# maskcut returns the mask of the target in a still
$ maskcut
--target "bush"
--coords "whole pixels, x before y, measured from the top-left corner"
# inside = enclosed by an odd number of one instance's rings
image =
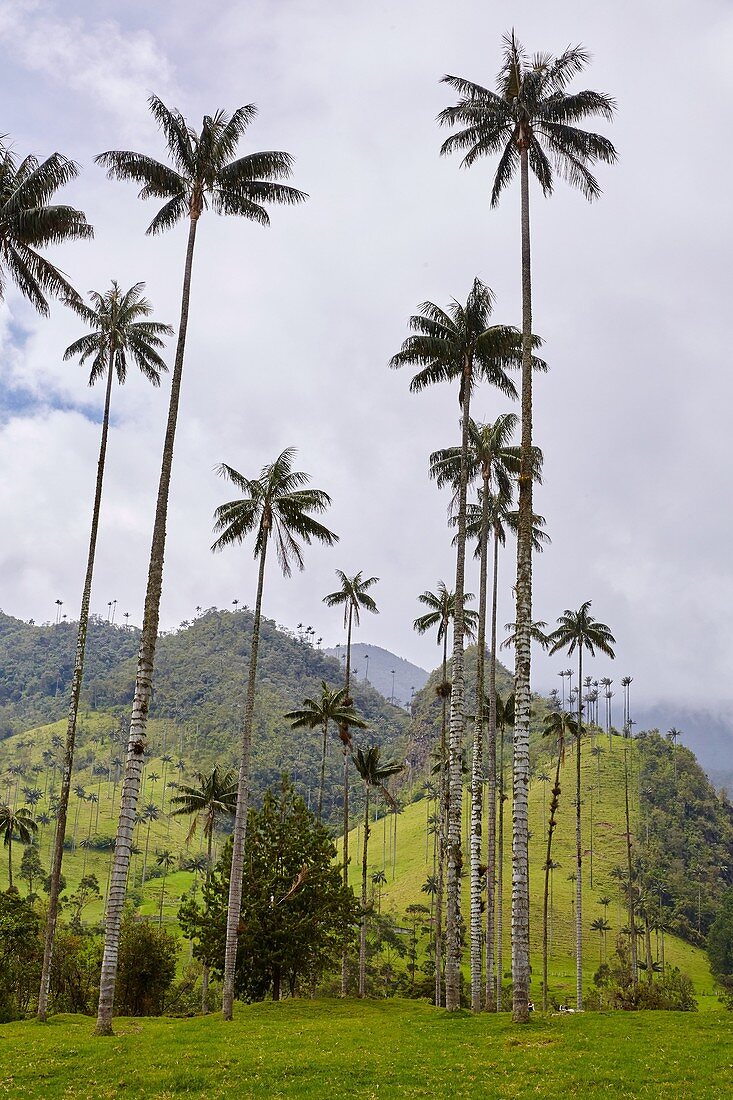
[[[149,921],[137,919],[128,911],[123,918],[121,933],[115,1000],[115,1012],[120,1015],[139,1016],[161,1015],[164,1009],[166,998],[174,980],[178,948],[175,938],[163,929]]]
[[[593,977],[598,993],[592,996],[588,1007],[607,1007],[629,1011],[645,1010],[697,1011],[697,1004],[691,979],[677,968],[667,967],[663,975],[650,983],[643,978],[634,985],[629,945],[619,936],[616,948],[608,963],[601,966]]]

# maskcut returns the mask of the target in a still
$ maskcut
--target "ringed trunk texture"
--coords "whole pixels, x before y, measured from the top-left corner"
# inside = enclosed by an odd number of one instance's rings
[[[583,1011],[582,975],[583,971],[582,962],[582,847],[581,820],[581,754],[582,732],[582,686],[578,693],[578,723],[576,761],[576,880],[575,884],[576,962],[576,1011]],[[582,643],[579,648],[579,685],[582,685]]]
[[[243,723],[236,809],[234,828],[225,950],[222,1007],[223,1018],[229,1022],[233,1019],[234,988],[239,924],[241,913],[243,871],[250,784],[250,761],[261,612],[267,545],[267,536],[264,541],[260,558],[245,709]]]
[[[504,803],[505,799],[504,784],[504,728],[501,732],[499,797],[498,824],[497,894],[496,934],[497,938],[496,967],[496,1000],[495,1007],[497,1012],[502,1012],[503,958],[503,917],[504,895],[503,885],[504,873]]]
[[[485,1002],[487,1010],[493,1006],[495,992],[494,969],[494,948],[496,900],[496,789],[497,770],[496,749],[496,661],[497,625],[498,534],[495,530],[493,542],[492,612],[491,627],[491,647],[489,671],[489,710],[487,752],[488,756],[487,777],[488,794],[487,817],[487,907],[486,932],[486,989]]]
[[[470,882],[471,971],[471,1007],[473,1012],[481,1011],[483,946],[482,939],[482,917],[481,904],[482,882],[481,865],[483,793],[484,789],[483,760],[485,640],[487,599],[488,480],[485,476],[482,503],[482,520],[480,536],[480,584],[477,653],[476,712],[474,728],[471,795]]]
[[[133,833],[146,745],[146,723],[151,694],[162,585],[168,503],[188,319],[192,265],[198,218],[192,217],[190,222],[183,285],[181,315],[155,516],[134,698],[122,790],[120,812],[107,907],[104,953],[102,965],[96,1035],[112,1034],[112,1018],[117,970],[120,930],[130,862]]]
[[[108,434],[111,394],[114,371],[114,352],[110,351],[103,419],[86,572],[81,605],[68,715],[64,761],[50,874],[49,902],[44,939],[44,951],[37,1012],[38,1021],[46,1022],[47,1017],[53,947],[59,907],[60,880],[74,756],[77,719],[84,666],[90,599],[96,551]]]
[[[435,1006],[440,1007],[442,1002],[443,932],[443,905],[445,881],[444,875],[446,852],[447,824],[447,791],[448,787],[447,766],[447,698],[445,691],[447,676],[447,648],[448,624],[447,619],[443,625],[442,689],[441,704],[442,715],[441,726],[440,749],[439,815],[438,832],[438,877],[436,901],[435,946]]]
[[[343,799],[343,882],[344,888],[348,889],[349,845],[349,758],[350,738],[348,724],[343,724],[340,731],[343,744],[343,784],[344,788]],[[345,683],[346,699],[349,700],[350,682],[350,661],[352,626],[353,606],[349,606],[347,637],[347,654],[345,676]],[[341,982],[341,997],[346,996],[348,992],[348,943],[345,943],[342,955]]]
[[[367,894],[368,856],[368,842],[370,830],[369,817],[369,785],[365,783],[365,805],[364,834],[362,864],[361,906],[359,969],[359,977],[358,994],[361,999],[365,996],[366,966],[366,928]]]
[[[513,1018],[515,1022],[528,1022],[530,970],[528,832],[529,749],[532,601],[532,520],[533,516],[532,441],[532,319],[528,152],[526,140],[520,136],[522,291],[521,445],[518,511],[516,606],[515,680],[515,714],[513,766],[512,901],[512,944]]]
[[[465,563],[468,434],[472,378],[472,361],[467,355],[463,371],[462,430],[456,568],[453,648],[452,687],[450,701],[447,866],[447,894],[445,983],[446,1009],[452,1012],[460,1008],[460,980],[462,953],[461,874],[463,863],[461,836],[462,804],[462,757],[464,714],[464,585]]]

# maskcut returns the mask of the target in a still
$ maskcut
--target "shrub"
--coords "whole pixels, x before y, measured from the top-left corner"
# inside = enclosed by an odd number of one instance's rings
[[[115,1001],[115,1012],[120,1015],[141,1016],[160,1015],[164,1011],[165,1001],[174,979],[178,949],[175,938],[166,931],[150,921],[137,919],[128,911],[123,918],[121,933]]]

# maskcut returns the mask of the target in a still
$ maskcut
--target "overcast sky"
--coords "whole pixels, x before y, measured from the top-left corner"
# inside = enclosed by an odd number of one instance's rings
[[[520,325],[519,186],[490,210],[491,161],[462,171],[457,158],[440,158],[436,115],[453,97],[438,79],[448,71],[494,87],[502,34],[513,26],[530,52],[582,42],[594,57],[578,84],[615,95],[619,114],[607,132],[619,149],[619,164],[598,170],[604,195],[592,205],[560,183],[549,202],[532,189],[534,324],[551,369],[535,388],[536,439],[545,451],[545,483],[536,500],[554,542],[535,565],[535,617],[550,621],[588,598],[618,639],[618,660],[594,666],[595,675],[634,675],[636,697],[650,703],[664,696],[701,706],[730,698],[733,515],[730,500],[732,379],[725,317],[730,315],[730,106],[733,87],[733,10],[726,0],[617,3],[400,0],[391,3],[313,0],[233,3],[124,4],[78,0],[3,0],[0,10],[2,132],[19,154],[61,152],[79,162],[81,174],[63,195],[95,224],[95,241],[65,245],[52,255],[81,291],[145,280],[158,319],[177,324],[186,228],[152,239],[143,234],[157,207],[139,202],[134,186],[108,182],[91,158],[109,148],[134,148],[163,158],[165,149],[145,104],[152,91],[198,126],[203,114],[252,102],[260,108],[242,149],[284,149],[295,155],[294,183],[311,196],[299,209],[273,209],[271,229],[209,215],[200,222],[171,504],[161,625],[172,629],[202,606],[254,602],[255,570],[250,548],[210,555],[212,511],[232,494],[213,470],[222,461],[253,477],[287,445],[299,448],[298,465],[334,498],[328,522],[342,538],[336,549],[306,551],[307,571],[285,582],[272,565],[266,581],[265,613],[284,624],[310,623],[329,645],[341,640],[340,619],[320,601],[335,585],[334,569],[378,575],[380,617],[363,621],[360,636],[430,668],[438,661],[434,640],[413,635],[416,595],[442,578],[452,587],[454,566],[445,524],[446,499],[426,479],[429,451],[458,442],[458,398],[452,386],[410,396],[410,374],[386,369],[419,302],[464,299],[476,274],[496,292],[495,320]],[[55,304],[49,320],[39,319],[9,286],[0,321],[0,608],[23,619],[53,620],[57,598],[72,618],[78,616],[98,445],[102,387],[89,391],[85,369],[61,360],[64,348],[81,334],[78,319]],[[108,600],[140,623],[167,396],[133,375],[116,393],[92,609],[106,617]],[[501,624],[514,617],[510,599],[514,548],[507,546],[502,565]],[[533,686],[549,689],[568,659],[537,659]],[[474,415],[488,421],[509,405],[487,388],[475,397]]]

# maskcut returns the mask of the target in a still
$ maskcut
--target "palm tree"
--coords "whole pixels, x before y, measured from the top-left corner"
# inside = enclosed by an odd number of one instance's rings
[[[163,868],[163,881],[161,886],[161,890],[159,906],[159,927],[162,926],[162,917],[166,878],[169,871],[176,861],[172,853],[167,848],[157,855],[156,862],[156,866]]]
[[[611,930],[610,924],[604,917],[600,917],[593,920],[590,926],[592,931],[597,931],[599,934],[600,945],[599,950],[599,967],[603,962],[604,949],[607,932]]]
[[[577,736],[577,724],[572,716],[566,712],[562,710],[552,712],[545,717],[543,735],[555,738],[557,755],[554,783],[551,793],[550,816],[547,831],[547,848],[546,852],[543,904],[543,1012],[548,1010],[548,901],[551,873],[553,869],[552,850],[552,839],[557,822],[556,817],[561,792],[560,781],[560,769],[564,761],[566,740]]]
[[[49,312],[48,294],[60,299],[78,299],[77,293],[58,269],[40,254],[38,250],[68,240],[93,238],[93,230],[83,213],[65,205],[49,205],[49,201],[57,191],[78,175],[78,165],[56,152],[41,162],[31,154],[19,162],[0,138],[0,301],[3,300],[6,277],[10,277],[39,313],[47,316]]]
[[[519,167],[521,200],[522,305],[521,462],[519,485],[519,526],[516,593],[519,642],[516,649],[515,686],[517,701],[517,724],[515,732],[513,820],[515,831],[513,873],[513,1015],[519,1023],[529,1019],[529,874],[527,853],[530,692],[530,627],[532,620],[532,555],[531,532],[533,510],[531,465],[532,445],[532,297],[530,243],[529,175],[532,170],[546,196],[553,192],[555,169],[590,200],[600,195],[600,188],[590,169],[598,160],[613,164],[617,155],[609,139],[579,129],[575,124],[597,114],[610,121],[616,105],[610,97],[593,91],[567,92],[568,83],[588,64],[588,54],[580,47],[569,47],[559,57],[540,53],[530,59],[513,33],[503,38],[503,58],[495,92],[460,77],[448,75],[442,79],[459,94],[459,101],[438,114],[439,124],[460,127],[442,144],[441,153],[464,152],[462,165],[468,168],[483,156],[500,154],[492,189],[491,204],[494,208]]]
[[[613,659],[615,640],[608,626],[595,620],[588,612],[592,601],[585,601],[577,611],[567,609],[558,619],[558,626],[549,636],[551,645],[550,655],[561,649],[566,650],[570,657],[577,648],[578,656],[578,684],[582,685],[583,652],[586,648],[593,658],[596,650]],[[578,1011],[582,1011],[582,856],[581,829],[581,743],[583,728],[583,714],[582,691],[578,690],[577,702],[576,771],[576,901],[575,910],[576,932],[576,1006]]]
[[[476,691],[476,712],[473,743],[471,797],[470,886],[471,965],[471,994],[472,1010],[477,1013],[481,1008],[482,932],[481,907],[481,850],[483,797],[484,673],[486,641],[488,539],[491,516],[491,504],[494,499],[509,502],[512,495],[512,476],[518,469],[519,450],[509,444],[517,422],[516,414],[502,414],[493,424],[478,424],[472,419],[468,422],[468,483],[480,477],[482,481],[480,493],[480,523],[478,535],[478,553],[480,565]],[[433,453],[430,457],[430,472],[440,486],[450,483],[456,492],[460,492],[461,448],[454,447]],[[493,691],[489,691],[489,762],[487,779],[490,792],[495,783],[495,665],[493,660],[494,638],[492,638]],[[487,985],[494,978],[488,974],[492,964],[492,954],[489,948],[487,963]],[[489,851],[495,846],[495,839],[489,824]],[[493,901],[493,873],[491,881],[489,904]],[[489,804],[489,815],[495,812],[495,805]]]
[[[120,928],[130,860],[130,847],[139,792],[158,629],[169,492],[187,331],[194,247],[199,219],[209,207],[216,213],[240,216],[266,226],[270,222],[264,203],[299,203],[306,197],[302,193],[278,181],[290,177],[292,158],[284,152],[253,153],[233,160],[240,138],[257,112],[253,104],[236,109],[230,118],[223,110],[204,117],[200,134],[189,127],[180,112],[169,109],[154,95],[148,100],[152,114],[163,132],[173,167],[132,151],[107,151],[95,159],[108,170],[108,177],[141,183],[140,197],[166,200],[148,228],[149,235],[162,232],[187,219],[189,224],[183,283],[181,311],[153,533],[124,782],[107,914],[96,1034],[111,1034]]]
[[[381,906],[382,890],[387,882],[387,876],[384,869],[380,869],[372,874],[371,878],[373,885],[377,888],[378,908],[378,912],[381,913]]]
[[[74,298],[67,301],[91,330],[65,350],[64,360],[78,357],[81,364],[90,363],[89,386],[102,378],[106,379],[104,407],[86,570],[79,619],[74,668],[72,676],[57,826],[50,872],[50,890],[44,942],[44,955],[37,1013],[39,1021],[46,1020],[54,936],[58,913],[59,885],[74,756],[77,720],[85,657],[89,612],[106,456],[112,386],[115,377],[120,386],[126,381],[128,361],[132,362],[155,387],[160,386],[160,374],[168,369],[157,351],[163,347],[163,336],[173,335],[170,325],[148,320],[153,307],[142,294],[145,283],[137,283],[124,293],[114,280],[106,293],[90,292],[91,307]]]
[[[495,1008],[498,1013],[502,1010],[503,953],[503,878],[504,856],[504,802],[506,798],[504,784],[504,757],[505,735],[507,727],[514,728],[515,716],[515,697],[512,692],[504,701],[498,694],[496,700],[497,725],[499,733],[498,804],[498,820],[496,892],[496,972]],[[489,996],[487,1002],[491,1001]]]
[[[442,705],[441,729],[439,752],[440,770],[438,848],[438,888],[436,900],[435,951],[435,1003],[438,1008],[442,1002],[442,916],[444,884],[444,869],[447,835],[447,794],[448,780],[446,768],[447,750],[447,706],[452,687],[447,680],[447,649],[449,624],[455,617],[455,593],[447,589],[443,581],[439,581],[436,593],[425,591],[417,598],[429,610],[414,620],[413,627],[420,635],[437,626],[437,643],[442,646],[442,670],[441,683],[438,689]],[[477,612],[465,606],[474,598],[473,594],[463,592],[463,620],[465,637],[474,636],[477,624]]]
[[[3,837],[4,846],[8,849],[9,892],[13,890],[12,844],[14,839],[24,845],[31,844],[33,835],[37,832],[38,827],[28,807],[22,807],[15,810],[6,804],[0,804],[0,833]]]
[[[464,685],[463,656],[464,642],[463,603],[465,563],[467,486],[469,477],[469,431],[471,394],[479,381],[489,382],[506,395],[516,397],[516,389],[505,372],[521,363],[521,345],[518,331],[514,327],[489,324],[494,302],[493,292],[476,277],[465,306],[454,299],[446,311],[427,301],[408,322],[413,334],[404,341],[401,349],[390,361],[390,367],[417,366],[421,368],[411,381],[410,389],[414,393],[440,381],[458,381],[461,416],[461,449],[460,476],[457,493],[456,614],[454,621],[452,687],[450,706],[448,809],[446,948],[446,1009],[455,1010],[460,1007],[459,985],[461,956],[460,923],[460,894],[462,785],[461,768],[464,717]]]
[[[267,550],[270,538],[274,541],[277,558],[284,576],[291,576],[293,561],[301,571],[304,567],[300,542],[310,545],[314,540],[331,547],[339,538],[310,514],[323,513],[331,503],[330,497],[323,491],[306,487],[310,479],[306,473],[293,470],[294,448],[288,448],[271,464],[264,467],[257,479],[248,479],[230,466],[222,463],[218,472],[244,493],[244,497],[222,504],[215,512],[215,531],[220,533],[211,550],[219,551],[230,545],[241,544],[250,533],[255,532],[254,555],[259,564],[246,698],[244,712],[228,908],[223,999],[223,1019],[232,1020],[238,927],[240,918],[245,835],[249,796],[250,758],[263,586]]]
[[[675,785],[677,782],[677,741],[682,734],[680,730],[673,726],[667,733],[667,738],[673,747],[673,755],[674,775]]]
[[[379,614],[377,605],[368,590],[378,583],[378,577],[363,578],[361,569],[354,577],[347,576],[342,570],[335,570],[340,583],[340,588],[324,597],[323,601],[329,607],[344,606],[344,626],[347,631],[347,647],[345,667],[345,701],[348,706],[352,705],[350,693],[351,659],[351,642],[353,625],[360,626],[360,613],[362,609],[374,614]],[[349,843],[349,757],[352,746],[348,723],[341,723],[339,733],[343,748],[343,877],[344,888],[348,887]],[[347,992],[348,976],[348,953],[345,945],[342,957],[341,996],[345,996]]]
[[[152,823],[160,818],[160,809],[155,803],[151,802],[145,806],[141,816],[142,821],[147,822],[146,841],[144,852],[141,887],[145,885],[147,866],[150,834]]]
[[[291,729],[322,727],[322,746],[317,816],[319,823],[322,819],[322,813],[328,728],[329,722],[334,722],[341,728],[345,725],[362,729],[366,728],[366,724],[347,702],[347,688],[330,690],[326,683],[321,681],[322,690],[320,699],[304,698],[302,709],[286,713],[283,718],[291,722]]]
[[[369,794],[371,787],[379,790],[390,805],[394,805],[394,800],[384,784],[392,776],[403,770],[404,764],[393,761],[384,764],[380,763],[380,747],[372,746],[365,751],[358,747],[353,758],[356,769],[364,783],[365,797],[361,903],[359,976],[358,997],[364,997],[366,977],[366,925],[367,903],[368,845],[370,831],[369,812]]]
[[[237,785],[233,768],[223,772],[216,765],[211,773],[196,772],[196,785],[178,784],[178,794],[169,801],[175,808],[170,811],[172,816],[187,815],[193,817],[185,843],[190,843],[199,825],[207,844],[206,863],[206,885],[209,881],[212,869],[213,832],[217,819],[228,816],[234,816],[236,809]],[[202,1012],[208,1012],[209,965],[204,962],[202,978]]]

